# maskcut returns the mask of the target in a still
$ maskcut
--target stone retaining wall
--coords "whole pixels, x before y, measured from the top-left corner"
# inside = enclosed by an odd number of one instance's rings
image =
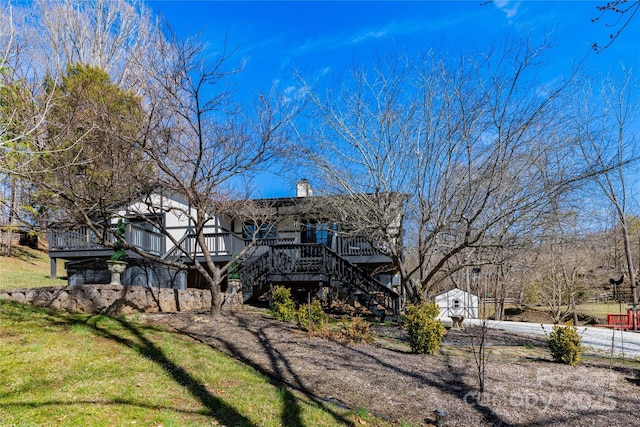
[[[152,288],[137,286],[128,287],[116,285],[83,285],[78,286],[32,288],[5,290],[0,290],[0,298],[73,312],[86,313],[129,314],[137,312],[171,312],[209,310],[211,305],[211,295],[209,290],[191,289],[182,290],[163,288]],[[242,304],[242,292],[233,294],[223,293],[224,301],[223,306]]]

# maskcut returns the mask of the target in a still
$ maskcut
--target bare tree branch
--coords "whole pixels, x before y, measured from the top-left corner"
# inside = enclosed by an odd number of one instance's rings
[[[466,266],[484,262],[476,257],[486,248],[514,246],[541,227],[549,212],[549,204],[584,178],[584,171],[567,160],[568,149],[562,94],[568,89],[567,81],[552,85],[538,81],[535,71],[549,46],[532,46],[526,41],[505,43],[498,51],[484,55],[464,56],[458,61],[438,58],[430,51],[417,60],[411,60],[402,54],[383,58],[370,68],[355,70],[351,79],[341,87],[322,94],[317,90],[308,93],[319,117],[306,154],[312,158],[328,192],[345,194],[351,201],[340,206],[355,231],[370,236],[377,246],[386,248],[394,263],[409,297],[415,301],[433,294],[452,273]],[[394,208],[404,204],[404,215],[400,218]]]

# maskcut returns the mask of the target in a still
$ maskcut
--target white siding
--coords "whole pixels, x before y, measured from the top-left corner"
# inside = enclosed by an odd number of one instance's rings
[[[478,302],[479,300],[477,296],[456,288],[440,294],[435,297],[435,302],[440,308],[440,313],[439,318],[446,319],[450,319],[451,316],[461,316],[467,319],[472,318],[478,318]]]
[[[179,201],[161,194],[153,194],[144,200],[131,204],[117,214],[124,216],[133,213],[140,215],[146,215],[155,212],[164,214],[164,227],[173,238],[178,241],[184,237],[190,225],[188,216],[195,217],[196,211],[185,204]],[[228,224],[219,217],[215,217],[210,220],[205,227],[205,233],[219,233],[230,229]],[[165,247],[167,251],[175,246],[168,235],[165,242]],[[216,238],[217,245],[217,249],[224,251],[224,243],[221,238],[219,243]],[[114,218],[114,223],[118,220]]]

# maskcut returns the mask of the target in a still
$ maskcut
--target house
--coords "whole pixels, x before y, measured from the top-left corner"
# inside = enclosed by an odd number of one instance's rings
[[[479,300],[477,296],[468,292],[462,290],[458,288],[454,288],[452,289],[441,293],[435,296],[434,301],[440,308],[440,313],[438,318],[446,322],[452,321],[452,318],[477,319],[478,315]]]
[[[287,286],[300,295],[320,297],[328,301],[337,298],[358,303],[380,317],[388,315],[399,316],[400,296],[393,289],[395,274],[391,258],[364,235],[349,231],[353,228],[330,215],[326,197],[316,197],[306,179],[297,183],[296,197],[252,200],[251,206],[239,204],[233,211],[210,218],[204,231],[207,248],[216,264],[223,265],[237,257],[237,275],[241,278],[243,302],[253,302],[265,296],[273,286]],[[179,264],[188,265],[196,257],[200,261],[203,256],[187,214],[192,209],[179,195],[157,192],[122,209],[117,216],[126,220],[125,240],[128,244],[156,258],[152,261],[133,251],[127,251],[128,266],[121,279],[123,284],[183,289],[203,287],[203,282],[197,271],[175,268]],[[70,230],[52,230],[49,239],[49,252],[52,278],[55,274],[57,261],[64,260],[70,285],[108,283],[110,276],[105,263],[114,250],[101,244],[87,227],[78,227]],[[261,209],[262,217],[252,216],[249,209]]]

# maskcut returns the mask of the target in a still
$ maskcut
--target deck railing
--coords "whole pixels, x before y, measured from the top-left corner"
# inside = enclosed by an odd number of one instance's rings
[[[255,240],[249,239],[244,239],[244,247],[251,246],[252,247],[245,256],[244,258],[248,258],[260,256],[265,253],[269,252],[270,248],[277,245],[282,244],[291,244],[295,242],[295,238],[276,238],[272,239],[259,239]]]
[[[235,253],[239,253],[244,247],[244,243],[243,239],[235,234],[227,232],[221,233],[205,233],[204,238],[205,244],[209,252],[213,256],[231,256]],[[200,245],[198,244],[196,235],[191,234],[183,237],[180,241],[178,247],[173,247],[170,251],[163,255],[163,258],[176,260],[184,256],[190,257],[202,257],[204,253]]]
[[[148,230],[135,224],[130,223],[126,225],[125,238],[126,242],[140,250],[157,256],[162,255],[165,251],[165,237],[160,233]]]
[[[81,227],[70,230],[51,230],[49,234],[49,251],[83,250],[100,249],[104,249],[104,246],[92,230],[87,227]]]
[[[336,240],[336,246],[335,250],[338,255],[345,256],[369,256],[379,254],[380,252],[376,250],[366,238],[362,236],[351,236],[349,237],[338,237]]]
[[[184,256],[185,252],[191,256],[202,256],[203,254],[195,235],[185,235],[180,241],[180,248],[174,247],[167,252],[166,245],[166,237],[159,232],[151,231],[133,223],[128,223],[126,226],[125,239],[128,244],[142,251],[165,258],[176,260]],[[235,253],[239,253],[249,245],[254,246],[244,258],[259,256],[273,247],[295,244],[297,239],[291,238],[260,239],[255,241],[244,239],[239,235],[229,232],[221,233],[208,233],[204,235],[206,245],[212,256],[230,256]],[[51,230],[49,240],[50,252],[65,251],[104,250],[108,249],[89,227],[80,227],[70,230]],[[369,256],[380,254],[364,237],[356,236],[352,237],[340,237],[335,240],[335,253],[341,256]],[[115,225],[108,234],[107,239],[112,244],[115,240],[114,233]],[[312,247],[317,244],[308,244]]]
[[[80,227],[69,230],[51,230],[49,234],[49,252],[63,251],[106,250],[110,248],[102,243],[102,239],[97,236],[89,227]],[[164,253],[165,249],[165,239],[163,235],[157,232],[148,230],[135,224],[130,223],[126,225],[124,239],[128,244],[142,251],[155,255],[160,255]],[[108,243],[115,243],[115,225],[107,232],[106,239]]]

